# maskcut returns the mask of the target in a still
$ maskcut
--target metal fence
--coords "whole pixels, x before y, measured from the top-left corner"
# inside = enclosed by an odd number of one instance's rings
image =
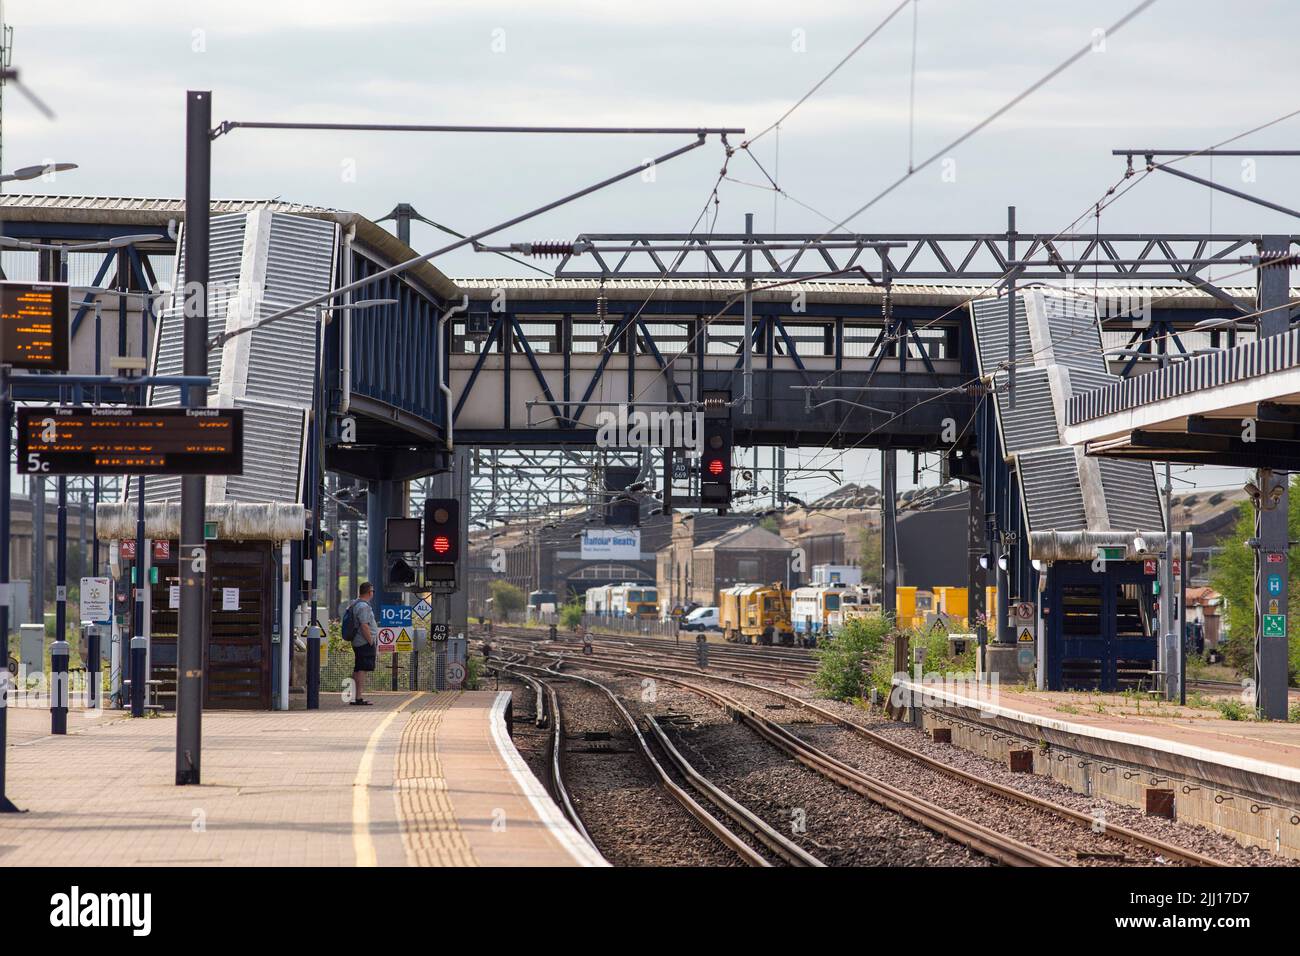
[[[386,653],[377,655],[376,669],[366,677],[366,689],[370,691],[387,691],[393,689],[393,671],[396,666],[397,690],[436,690],[435,682],[436,652],[430,648],[417,653],[407,652]],[[341,693],[347,681],[351,678],[355,658],[349,646],[332,642],[322,669],[320,687],[321,693]],[[412,685],[411,677],[413,665],[416,669],[416,683]]]
[[[675,638],[677,634],[677,620],[667,620],[583,614],[583,625],[588,631],[600,633],[636,634],[648,636]]]

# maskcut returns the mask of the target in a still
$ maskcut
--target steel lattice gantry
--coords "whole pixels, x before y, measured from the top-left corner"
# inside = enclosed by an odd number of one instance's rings
[[[470,454],[470,507],[473,518],[484,523],[554,515],[570,507],[597,509],[604,501],[601,478],[604,469],[613,466],[632,468],[641,465],[639,452],[576,447],[552,448],[515,448],[488,446],[474,448]],[[414,515],[420,498],[433,492],[431,479],[418,479],[412,485],[411,506]]]

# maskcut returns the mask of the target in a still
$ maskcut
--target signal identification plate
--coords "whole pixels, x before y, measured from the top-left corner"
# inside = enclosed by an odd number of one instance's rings
[[[49,406],[17,409],[18,472],[32,474],[105,474],[242,475],[243,410],[225,408]]]

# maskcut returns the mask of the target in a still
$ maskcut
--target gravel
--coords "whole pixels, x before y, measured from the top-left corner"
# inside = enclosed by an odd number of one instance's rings
[[[559,679],[553,683],[560,700],[565,732],[564,774],[570,796],[594,843],[609,862],[617,866],[741,866],[746,864],[736,853],[720,843],[692,817],[661,786],[630,731],[607,698],[599,690]]]
[[[1014,773],[1001,763],[948,744],[938,744],[917,728],[839,701],[817,699],[816,704],[913,750],[960,770],[1092,816],[1103,815],[1105,821],[1220,860],[1234,866],[1294,866],[1297,862],[1259,848],[1241,845],[1230,837],[1199,826],[1148,816],[1136,808],[1075,792],[1059,782],[1037,774]],[[995,795],[983,795],[967,809],[969,818],[1070,859],[1076,851],[1122,852],[1131,863],[1160,864],[1150,851],[1116,839],[1096,840],[1091,830]],[[847,763],[862,768],[899,787],[930,796],[932,781],[946,781],[945,794],[953,787],[971,788],[921,764],[883,751],[849,731],[813,716],[803,724],[787,724],[788,728]],[[764,710],[764,704],[773,702],[771,696],[718,681],[717,688],[776,719],[779,711]],[[1043,820],[1063,841],[1054,848],[1035,839],[1032,827],[1016,827],[1015,816],[1023,814],[1025,819]],[[778,689],[810,699],[814,696],[808,687],[795,692],[783,685]],[[961,809],[944,798],[940,805]],[[1100,865],[1115,865],[1109,861],[1092,861]]]
[[[793,813],[802,811],[807,833],[794,835],[809,851],[831,865],[963,863],[951,856],[954,847],[981,863],[984,859],[830,782],[781,753],[748,728],[728,721],[716,706],[694,694],[660,681],[653,706],[642,704],[643,677],[616,677],[609,672],[592,670],[590,676],[617,687],[631,709],[685,716],[669,731],[684,754],[699,770],[782,832],[790,833]],[[841,727],[790,704],[780,709],[771,694],[719,681],[691,677],[737,699],[835,757],[878,778],[1055,855],[1086,865],[1180,865],[1153,852],[1082,825],[956,780],[935,769],[884,750]],[[841,702],[817,699],[816,704],[913,750],[974,775],[1234,865],[1290,866],[1292,861],[1199,826],[1148,816],[1138,809],[1077,793],[1064,785],[1041,775],[1013,773],[1000,763],[951,745],[937,744],[918,729]],[[917,846],[916,838],[903,833],[891,844],[876,820],[859,819],[871,813],[922,832],[927,840],[940,842],[937,855]],[[816,696],[809,686],[751,678],[808,700]],[[879,850],[880,860],[870,859],[870,850]],[[719,663],[720,674],[730,676],[725,664]],[[858,843],[877,844],[864,850]]]
[[[782,753],[743,724],[732,722],[717,708],[692,693],[661,684],[653,701],[644,701],[641,679],[621,679],[604,675],[599,678],[617,691],[632,711],[656,715],[683,756],[704,776],[829,866],[984,866],[990,862],[976,853],[842,787]]]

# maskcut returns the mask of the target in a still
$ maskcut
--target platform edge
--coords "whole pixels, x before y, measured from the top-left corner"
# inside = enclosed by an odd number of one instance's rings
[[[490,726],[494,742],[509,771],[530,803],[541,822],[580,867],[607,867],[611,865],[573,827],[563,815],[513,744],[506,726],[505,711],[513,696],[509,691],[499,691],[490,711]]]

